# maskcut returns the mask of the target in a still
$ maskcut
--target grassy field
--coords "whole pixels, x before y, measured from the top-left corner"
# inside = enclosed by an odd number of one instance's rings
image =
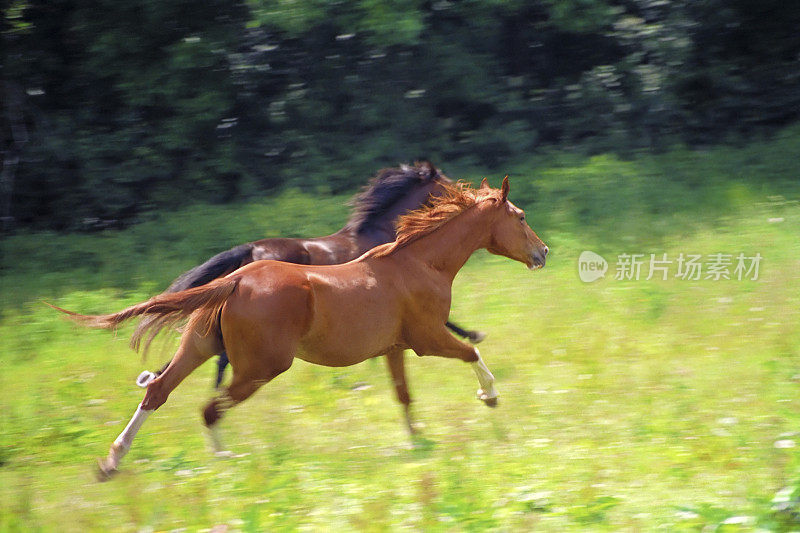
[[[427,531],[626,530],[787,530],[800,528],[800,377],[800,211],[796,156],[799,136],[740,150],[728,149],[704,155],[683,152],[626,161],[606,157],[568,162],[551,160],[532,170],[513,169],[511,198],[528,207],[528,220],[553,251],[545,269],[531,274],[520,264],[479,252],[456,279],[452,319],[490,334],[479,348],[498,381],[501,405],[492,411],[473,398],[478,384],[469,366],[454,361],[410,356],[408,367],[414,410],[424,437],[411,449],[383,362],[374,360],[343,370],[298,363],[223,420],[225,438],[236,458],[212,458],[202,431],[199,409],[211,395],[212,362],[197,370],[147,422],[113,482],[94,482],[93,459],[104,454],[143,396],[132,382],[142,369],[158,367],[169,355],[170,343],[144,363],[127,346],[127,334],[78,329],[41,304],[41,298],[81,312],[107,312],[148,297],[189,266],[228,246],[265,235],[321,234],[340,227],[348,211],[341,198],[314,197],[295,192],[244,206],[191,208],[152,219],[123,232],[88,235],[18,235],[2,241],[4,310],[0,320],[3,366],[0,376],[0,530],[113,530],[346,531],[423,530]],[[618,254],[762,254],[758,280],[684,280],[673,277],[624,281],[613,279]],[[577,258],[584,249],[600,253],[611,263],[605,278],[587,285],[578,278]]]

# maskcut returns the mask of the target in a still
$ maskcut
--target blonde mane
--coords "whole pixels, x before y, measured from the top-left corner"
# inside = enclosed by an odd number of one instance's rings
[[[444,193],[431,199],[427,204],[422,207],[409,212],[399,218],[396,226],[397,230],[397,236],[395,241],[375,248],[370,255],[374,257],[381,257],[389,254],[395,250],[403,247],[436,230],[449,221],[475,205],[483,198],[491,196],[497,196],[500,191],[492,189],[476,189],[463,182],[458,182],[452,185],[444,184]],[[491,193],[482,196],[478,193],[483,190]]]

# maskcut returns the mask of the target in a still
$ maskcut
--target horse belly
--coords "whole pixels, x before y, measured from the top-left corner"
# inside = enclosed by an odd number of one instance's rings
[[[327,366],[348,366],[385,353],[391,347],[400,343],[400,319],[397,306],[388,302],[376,301],[368,297],[347,298],[338,305],[333,302],[326,302],[333,305],[316,306],[311,326],[301,342],[296,356],[306,361]]]

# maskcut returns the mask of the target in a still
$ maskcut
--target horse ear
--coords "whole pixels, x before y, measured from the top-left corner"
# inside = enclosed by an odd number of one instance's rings
[[[420,173],[424,180],[428,181],[433,179],[438,175],[438,171],[434,165],[428,160],[424,160],[420,165],[421,169]]]
[[[480,189],[484,189],[489,188],[488,178],[484,177],[481,182],[479,187]]]
[[[509,182],[508,179],[508,175],[506,175],[503,180],[501,187],[501,198],[503,202],[507,201],[508,195],[510,188]]]

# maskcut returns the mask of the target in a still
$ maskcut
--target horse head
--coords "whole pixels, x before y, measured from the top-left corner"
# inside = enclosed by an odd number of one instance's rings
[[[508,200],[508,195],[510,187],[507,175],[499,191],[490,188],[485,177],[478,191],[487,195],[489,201],[489,207],[493,212],[490,241],[487,250],[491,253],[504,256],[523,263],[533,270],[544,266],[548,248],[527,223],[524,212]]]

